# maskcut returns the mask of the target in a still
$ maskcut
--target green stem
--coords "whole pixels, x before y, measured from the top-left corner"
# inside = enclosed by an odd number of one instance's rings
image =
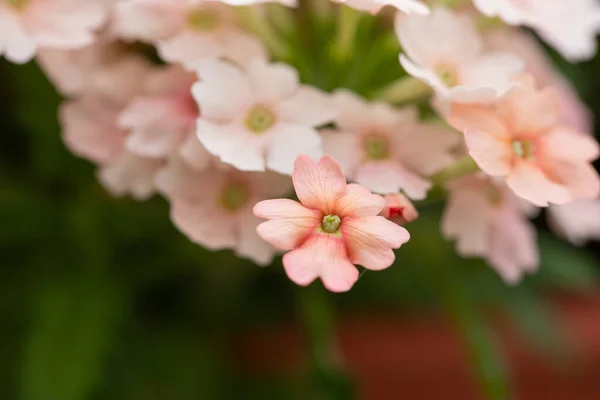
[[[473,159],[469,156],[464,156],[449,166],[432,176],[431,179],[435,186],[443,186],[447,183],[451,181],[474,173],[478,171],[479,169],[477,165]]]
[[[284,40],[281,40],[281,35],[278,35],[273,26],[269,21],[265,13],[262,13],[261,10],[251,6],[232,7],[243,26],[260,37],[263,41],[271,53],[275,58],[284,60],[289,57],[289,49]]]
[[[361,13],[353,8],[343,5],[341,5],[339,9],[337,31],[333,49],[333,57],[340,62],[344,62],[350,58],[354,49],[355,38],[361,17]]]
[[[374,92],[371,97],[375,100],[382,101],[394,104],[402,104],[412,102],[416,102],[428,98],[432,93],[432,89],[426,84],[420,80],[410,76],[405,77],[395,81]]]

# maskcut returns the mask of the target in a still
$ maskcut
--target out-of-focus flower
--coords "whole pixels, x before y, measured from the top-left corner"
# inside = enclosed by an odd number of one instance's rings
[[[202,60],[221,56],[243,66],[255,58],[266,59],[266,51],[261,42],[238,28],[231,8],[217,1],[185,0],[130,0],[117,4],[115,28],[124,38],[141,40],[155,44],[162,59],[171,63],[180,63],[187,69],[195,69]]]
[[[41,49],[37,58],[40,65],[50,80],[54,83],[61,94],[68,96],[81,96],[85,94],[97,94],[111,99],[121,103],[127,102],[140,91],[144,84],[148,73],[151,69],[149,62],[141,56],[127,51],[125,46],[121,43],[101,40],[89,46],[79,49],[68,50],[54,49]]]
[[[424,2],[417,0],[334,0],[337,2],[351,7],[357,10],[375,14],[381,10],[384,6],[391,6],[404,13],[409,14],[413,13],[422,15],[426,15],[430,13],[430,9]]]
[[[141,156],[157,158],[166,157],[176,151],[193,168],[201,170],[207,166],[211,157],[201,144],[196,137],[196,121],[199,116],[198,106],[191,94],[191,86],[197,79],[196,75],[185,71],[178,66],[173,65],[159,68],[150,73],[146,80],[146,84],[143,93],[133,99],[119,116],[119,126],[129,132],[125,144],[128,150]]]
[[[257,236],[256,227],[261,221],[252,214],[253,204],[266,198],[284,195],[290,188],[290,178],[270,172],[260,173],[244,173],[229,167],[221,168],[215,167],[200,173],[191,169],[185,164],[176,159],[171,159],[165,168],[157,175],[156,182],[158,188],[169,200],[171,207],[171,218],[174,224],[191,240],[212,250],[233,249],[236,254],[250,259],[260,265],[266,265],[271,262],[276,250]]]
[[[7,59],[16,63],[25,63],[32,59],[40,48],[70,49],[83,47],[92,43],[95,38],[94,31],[101,26],[105,19],[107,10],[105,5],[93,0],[10,0],[0,2],[0,55],[4,54]]]
[[[388,194],[384,196],[386,203],[380,215],[399,225],[403,225],[418,219],[418,212],[410,200],[401,193],[396,193],[394,194]]]
[[[121,111],[121,105],[104,97],[96,95],[87,95],[75,100],[69,101],[61,106],[60,115],[60,121],[62,126],[63,138],[68,148],[74,153],[95,163],[99,166],[99,179],[110,193],[116,196],[124,195],[130,192],[136,199],[145,199],[154,193],[154,176],[163,163],[162,159],[143,157],[133,154],[125,149],[125,143],[127,132],[117,126],[117,117]]]
[[[437,125],[418,122],[417,110],[412,108],[395,109],[384,103],[369,103],[348,91],[342,90],[334,93],[333,102],[336,108],[336,117],[335,121],[341,132],[327,131],[322,132],[325,153],[332,155],[340,164],[347,177],[378,193],[396,193],[402,189],[411,199],[424,199],[431,184],[425,177],[433,174],[453,161],[451,152],[461,138],[451,130]]]
[[[192,92],[201,110],[201,116],[197,122],[197,133],[200,141],[210,153],[217,156],[224,162],[246,171],[262,171],[268,168],[280,173],[291,174],[295,158],[302,153],[318,158],[322,153],[320,136],[315,128],[332,120],[333,112],[324,93],[312,87],[299,84],[297,72],[286,64],[268,64],[260,60],[253,61],[245,71],[224,61],[210,60],[201,64],[198,74],[201,81],[194,84]]]
[[[596,36],[600,30],[600,4],[595,0],[529,0],[525,1],[513,0],[474,0],[475,6],[484,14],[491,17],[497,16],[509,24],[518,25],[524,25],[535,29],[538,34],[564,56],[571,61],[581,61],[593,57],[597,50]]]
[[[484,257],[506,282],[513,284],[519,281],[524,273],[536,271],[539,263],[535,229],[529,222],[520,207],[517,197],[503,184],[498,184],[485,177],[473,175],[453,181],[449,186],[449,197],[442,219],[442,233],[446,238],[456,240],[457,253],[465,257]]]
[[[512,86],[511,79],[524,68],[522,60],[514,54],[501,52],[484,52],[482,41],[468,16],[454,13],[444,8],[435,8],[429,16],[416,15],[400,16],[396,19],[395,29],[406,55],[400,54],[400,61],[406,72],[431,86],[442,100],[461,102],[489,102],[506,93]]]
[[[294,282],[304,287],[319,277],[328,290],[336,292],[348,291],[358,279],[358,271],[353,264],[359,264],[370,270],[380,270],[389,267],[395,259],[393,250],[409,240],[409,234],[405,229],[378,215],[385,205],[383,198],[356,184],[347,184],[341,169],[333,158],[325,155],[317,164],[307,156],[301,155],[296,160],[292,177],[295,190],[301,203],[286,199],[266,200],[255,205],[254,215],[269,220],[259,225],[257,229],[259,236],[280,250],[292,250],[283,256],[283,264],[288,277]]]
[[[548,210],[548,219],[550,227],[560,235],[572,243],[578,245],[582,245],[591,239],[600,240],[600,199],[582,200],[559,206],[551,206]]]
[[[597,142],[589,136],[575,131],[560,121],[560,111],[555,92],[550,89],[537,91],[531,76],[523,76],[515,88],[493,105],[471,104],[453,104],[448,120],[454,126],[465,133],[465,138],[470,154],[484,172],[490,175],[504,177],[508,185],[516,194],[538,206],[546,206],[550,203],[564,204],[577,199],[592,199],[598,197],[600,190],[600,179],[590,162],[598,157],[600,150]]]
[[[539,87],[552,87],[557,93],[560,105],[561,121],[579,132],[591,132],[593,116],[585,104],[581,101],[571,83],[561,75],[548,58],[544,50],[531,34],[521,31],[505,27],[486,33],[485,38],[486,47],[494,51],[507,51],[517,55],[525,62],[525,71],[533,75]]]

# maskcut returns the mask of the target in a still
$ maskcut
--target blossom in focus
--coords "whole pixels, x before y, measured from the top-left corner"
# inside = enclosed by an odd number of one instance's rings
[[[72,152],[97,164],[99,179],[108,191],[115,196],[122,196],[130,192],[136,199],[146,199],[154,193],[154,176],[163,163],[163,159],[144,157],[133,154],[125,149],[125,143],[127,132],[117,126],[117,118],[122,109],[121,105],[105,97],[91,94],[75,100],[68,101],[62,105],[59,113],[64,142]]]
[[[340,3],[344,4],[357,10],[374,14],[380,11],[384,6],[391,6],[404,13],[409,14],[413,13],[417,14],[426,15],[430,13],[429,7],[423,2],[419,0],[335,0]]]
[[[561,236],[570,242],[577,245],[584,245],[589,239],[600,240],[600,199],[595,199],[591,200],[582,200],[559,206],[553,206],[549,207],[547,216],[550,227]]]
[[[325,287],[332,292],[347,292],[358,279],[358,271],[353,264],[359,264],[370,270],[381,270],[390,266],[396,258],[393,251],[409,240],[409,234],[405,229],[379,215],[385,204],[384,199],[358,184],[347,184],[341,169],[333,158],[324,155],[317,164],[308,156],[300,155],[295,162],[292,178],[295,190],[301,203],[287,199],[264,200],[254,207],[255,216],[269,220],[260,224],[257,229],[259,236],[280,250],[290,251],[283,256],[283,264],[288,277],[297,284],[305,286],[320,277]]]
[[[240,29],[237,25],[233,11],[230,7],[216,1],[188,0],[131,0],[117,4],[115,29],[123,38],[139,40],[155,44],[159,54],[164,61],[181,64],[187,69],[194,70],[202,60],[217,57],[222,57],[244,66],[254,58],[266,59],[266,51],[260,41]]]
[[[7,59],[13,62],[21,64],[31,60],[40,48],[70,49],[83,47],[92,43],[95,38],[94,32],[105,20],[107,11],[106,6],[93,0],[2,0],[0,4],[0,55],[4,54]]]
[[[535,229],[527,219],[516,196],[503,184],[496,183],[487,177],[472,175],[452,182],[449,186],[449,196],[442,220],[442,233],[448,239],[456,240],[457,253],[465,257],[484,257],[506,282],[514,284],[519,281],[524,273],[536,271],[539,263]]]
[[[457,102],[489,102],[506,93],[512,86],[512,78],[523,69],[523,61],[514,54],[503,52],[484,52],[482,41],[474,25],[467,15],[461,15],[444,8],[436,8],[428,16],[416,15],[398,16],[395,23],[396,34],[405,53],[400,55],[400,62],[407,73],[431,86],[442,100]]]
[[[588,135],[576,131],[561,122],[559,105],[555,92],[550,89],[536,90],[531,76],[523,76],[515,88],[493,105],[473,104],[456,104],[452,106],[448,121],[455,127],[464,132],[469,153],[484,172],[492,176],[504,177],[508,186],[519,196],[538,206],[546,206],[550,203],[563,204],[579,199],[595,199],[600,193],[600,178],[591,163],[600,153],[598,143]]]
[[[160,171],[156,179],[157,189],[168,198],[171,206],[171,218],[174,224],[192,241],[213,250],[233,249],[237,255],[248,258],[260,265],[268,265],[277,251],[257,236],[256,229],[260,221],[252,212],[253,205],[264,199],[285,194],[290,188],[290,178],[270,172],[261,173],[237,171],[230,167],[219,168],[215,166],[200,173],[190,168],[179,160],[171,159],[165,168]]]
[[[393,194],[386,194],[384,197],[386,203],[380,215],[399,225],[404,225],[417,219],[418,217],[418,212],[410,200],[401,193],[397,193]]]
[[[525,1],[511,0],[474,0],[474,5],[484,14],[491,17],[499,17],[507,23],[514,25],[524,25],[534,29],[546,41],[565,57],[571,61],[580,61],[590,59],[597,52],[596,36],[600,31],[600,3],[596,0],[529,0]]]
[[[326,95],[315,88],[299,84],[297,72],[292,67],[282,64],[269,64],[256,58],[245,70],[220,60],[210,60],[202,63],[198,71],[199,81],[193,85],[192,92],[201,110],[201,116],[197,121],[197,134],[200,141],[210,153],[241,170],[252,171],[263,171],[267,168],[283,174],[291,174],[295,158],[300,154],[307,154],[316,159],[322,154],[321,139],[315,127],[331,122],[333,114]]]
[[[187,72],[178,66],[172,65],[164,67],[156,68],[146,77],[145,89],[127,105],[120,115],[118,121],[120,127],[129,132],[125,144],[128,150],[141,156],[158,158],[169,156],[176,151],[191,167],[201,170],[207,166],[211,157],[196,138],[196,121],[199,116],[198,107],[191,94],[191,86],[197,79],[195,74]]]
[[[327,131],[322,132],[325,153],[333,156],[340,164],[347,177],[378,193],[396,193],[401,190],[412,199],[424,199],[431,184],[425,177],[433,174],[453,161],[452,150],[458,143],[461,138],[451,130],[437,125],[418,122],[417,110],[412,108],[396,109],[384,103],[369,103],[348,91],[340,90],[333,95],[333,103],[336,108],[336,124],[341,132]]]

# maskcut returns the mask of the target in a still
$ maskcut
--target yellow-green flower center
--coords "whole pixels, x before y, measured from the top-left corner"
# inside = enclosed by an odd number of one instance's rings
[[[16,9],[22,9],[25,5],[28,0],[5,0],[6,3]]]
[[[441,81],[448,87],[453,87],[459,84],[459,76],[454,66],[445,64],[441,64],[436,67],[436,72]]]
[[[365,137],[363,141],[363,147],[366,158],[370,160],[380,160],[389,158],[390,154],[389,147],[389,142],[387,138],[383,136],[375,134],[373,134]]]
[[[220,202],[221,206],[229,211],[234,212],[238,210],[242,207],[248,202],[249,198],[249,193],[246,186],[239,182],[233,182],[228,183],[223,189],[221,193]]]
[[[332,214],[323,217],[321,225],[322,230],[327,233],[332,234],[337,233],[339,228],[341,224],[341,220],[339,216]]]
[[[261,134],[268,130],[275,124],[276,120],[275,116],[271,110],[265,106],[260,104],[257,104],[250,110],[246,118],[246,127],[251,131],[256,134]]]
[[[485,195],[489,203],[493,205],[494,206],[500,206],[502,203],[504,199],[504,194],[502,190],[497,186],[491,183],[485,187]]]
[[[189,26],[195,30],[200,31],[211,31],[217,28],[219,21],[219,15],[213,10],[194,10],[188,17],[188,22]],[[18,0],[12,0],[15,1],[20,1]]]
[[[512,150],[515,155],[520,158],[528,159],[532,159],[534,157],[535,145],[530,141],[526,141],[516,140],[512,142]]]

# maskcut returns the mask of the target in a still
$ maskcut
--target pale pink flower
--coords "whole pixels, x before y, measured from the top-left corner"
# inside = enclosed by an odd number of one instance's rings
[[[168,62],[181,64],[187,69],[195,69],[202,60],[217,57],[226,58],[240,65],[245,65],[254,58],[266,59],[266,50],[260,41],[238,28],[232,8],[217,1],[187,0],[130,0],[117,4],[115,28],[123,38],[140,40],[155,44],[162,59]]]
[[[595,0],[474,0],[475,6],[484,14],[491,17],[499,17],[509,24],[518,25],[524,25],[534,29],[539,35],[565,57],[571,61],[580,61],[592,58],[597,51],[596,36],[600,30],[600,4]]]
[[[296,160],[292,177],[295,190],[301,203],[287,199],[265,200],[255,205],[254,215],[269,220],[259,225],[257,229],[259,236],[280,250],[289,251],[283,258],[283,264],[288,277],[298,285],[306,286],[319,277],[328,290],[336,292],[348,291],[358,279],[358,271],[353,264],[359,264],[370,270],[381,270],[390,266],[396,258],[393,251],[409,240],[409,233],[403,228],[377,214],[383,209],[385,202],[381,196],[371,194],[369,190],[357,184],[347,184],[341,169],[333,158],[325,155],[317,164],[307,156],[301,155]]]
[[[130,151],[141,156],[157,158],[166,157],[176,152],[192,167],[201,170],[207,166],[211,157],[198,140],[196,136],[196,121],[199,116],[199,109],[191,94],[191,86],[197,79],[196,75],[188,72],[175,65],[156,68],[147,78],[141,94],[137,96],[127,105],[118,118],[118,123],[121,128],[129,132],[125,144],[126,148]]]
[[[406,14],[416,13],[417,14],[426,15],[430,13],[430,9],[424,2],[417,0],[333,0],[336,2],[341,3],[360,11],[368,12],[374,14],[378,13],[384,6],[391,6]]]
[[[396,193],[401,190],[412,199],[424,199],[432,183],[426,178],[454,161],[450,151],[460,142],[460,137],[451,130],[438,125],[419,122],[416,109],[410,108],[397,109],[383,103],[369,103],[348,91],[340,90],[333,95],[333,103],[336,108],[336,124],[341,132],[327,131],[322,132],[324,151],[338,160],[346,176],[377,193]]]
[[[80,49],[65,50],[59,49],[41,49],[38,55],[37,60],[47,76],[61,94],[75,97],[87,94],[95,94],[103,96],[121,103],[127,102],[141,90],[151,69],[149,62],[143,57],[132,52],[128,52],[125,45],[117,42],[100,41]]]
[[[142,157],[133,154],[125,149],[125,143],[127,132],[117,126],[117,117],[121,111],[121,105],[104,97],[96,95],[87,95],[75,100],[66,102],[61,106],[60,115],[63,139],[68,148],[74,153],[97,164],[99,179],[111,194],[119,196],[131,193],[136,199],[144,199],[150,196],[154,190],[154,176],[163,163],[163,159]]]
[[[417,219],[419,214],[410,200],[401,193],[397,193],[393,194],[388,194],[384,196],[386,203],[380,215],[393,222],[399,225],[404,225]]]
[[[590,239],[600,240],[600,199],[582,200],[559,206],[553,206],[549,207],[547,216],[550,227],[557,233],[575,245],[583,245]]]
[[[408,74],[423,81],[432,87],[438,96],[444,100],[460,102],[492,101],[507,92],[512,86],[511,80],[523,67],[522,60],[513,54],[501,52],[484,52],[482,40],[472,22],[467,15],[456,14],[444,8],[435,8],[429,16],[416,15],[398,16],[396,20],[396,33],[405,53],[400,55],[400,62]]]
[[[93,0],[5,0],[0,2],[0,55],[4,54],[8,60],[17,63],[25,63],[32,59],[40,48],[48,48],[69,49],[83,47],[92,43],[95,39],[94,32],[104,21],[107,13],[106,6]]]
[[[449,196],[442,220],[442,233],[448,239],[456,240],[457,253],[465,257],[484,257],[506,282],[513,284],[519,281],[524,273],[536,271],[539,264],[535,230],[520,207],[518,199],[505,185],[496,183],[485,177],[475,175],[453,181],[449,186]]]
[[[200,173],[191,169],[185,164],[176,159],[171,159],[167,165],[158,175],[156,179],[157,188],[168,198],[171,208],[171,218],[174,224],[191,240],[211,250],[233,249],[237,255],[248,258],[260,265],[269,265],[277,250],[259,238],[255,229],[261,221],[252,214],[252,207],[257,202],[273,196],[281,196],[290,190],[290,178],[270,172],[260,173],[244,173],[230,168],[219,168],[215,167]]]
[[[577,199],[594,199],[600,194],[600,179],[590,162],[598,157],[600,150],[597,142],[588,135],[576,131],[560,122],[560,112],[555,92],[550,89],[540,91],[536,90],[531,76],[524,76],[515,88],[493,105],[471,104],[454,104],[447,120],[458,129],[464,132],[469,153],[484,172],[492,176],[504,177],[509,187],[519,196],[538,206],[546,206],[550,203],[564,204]]]
[[[332,120],[333,114],[326,95],[315,88],[299,84],[298,74],[292,67],[282,64],[269,64],[256,59],[244,70],[221,60],[211,60],[202,63],[198,71],[200,81],[193,85],[192,92],[201,110],[201,116],[197,122],[197,133],[200,141],[210,153],[241,170],[252,171],[262,171],[267,168],[283,174],[291,174],[295,158],[300,154],[308,154],[316,159],[322,154],[321,138],[315,128]]]

